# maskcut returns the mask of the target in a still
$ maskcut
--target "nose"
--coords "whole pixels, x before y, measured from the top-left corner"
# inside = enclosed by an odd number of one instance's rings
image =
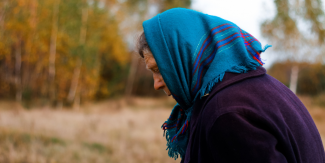
[[[154,88],[155,90],[159,90],[164,88],[165,84],[164,82],[161,74],[155,74],[154,72],[153,76],[154,82]]]

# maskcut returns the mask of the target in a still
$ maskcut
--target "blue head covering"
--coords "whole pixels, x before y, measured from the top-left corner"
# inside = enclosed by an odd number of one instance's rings
[[[196,99],[208,94],[214,85],[222,80],[225,72],[244,73],[250,70],[254,70],[259,66],[263,65],[260,57],[260,53],[265,51],[268,45],[262,50],[260,42],[248,33],[241,29],[233,23],[218,17],[205,14],[190,9],[177,8],[166,11],[144,22],[143,23],[144,32],[149,46],[164,80],[172,95],[177,102],[173,109],[169,118],[162,126],[166,133],[168,155],[176,159],[179,154],[182,158],[184,157],[188,141],[188,125],[191,117],[192,107]]]

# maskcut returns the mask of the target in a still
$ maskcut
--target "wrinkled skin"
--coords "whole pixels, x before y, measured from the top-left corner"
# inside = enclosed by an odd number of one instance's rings
[[[171,93],[165,83],[161,74],[159,70],[156,62],[151,52],[148,52],[144,53],[144,58],[146,66],[147,69],[149,70],[153,73],[154,85],[154,89],[157,90],[162,90],[168,95],[166,96],[171,96]]]

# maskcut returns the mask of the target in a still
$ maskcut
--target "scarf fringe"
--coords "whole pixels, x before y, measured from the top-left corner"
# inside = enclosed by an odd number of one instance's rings
[[[190,132],[185,132],[185,134],[180,135],[176,137],[172,142],[172,140],[180,131],[177,132],[175,127],[170,129],[165,130],[166,134],[167,146],[166,150],[168,150],[168,155],[176,160],[179,156],[182,158],[186,155],[185,154],[187,148],[188,138],[188,133]],[[260,64],[254,60],[250,60],[245,62],[245,65],[240,65],[234,66],[226,71],[226,72],[239,73],[245,73],[248,71],[252,70],[256,70],[256,67],[258,67],[262,65]],[[205,94],[210,93],[212,89],[215,85],[216,84],[222,81],[225,74],[225,72],[220,74],[215,78],[209,82],[206,86],[201,88],[198,93],[194,101],[199,97],[202,98]],[[191,115],[192,111],[192,108],[189,108],[186,112],[186,116],[188,120],[189,122],[190,120]],[[170,124],[174,122],[168,120],[164,123]]]
[[[261,52],[265,52],[269,47],[272,47],[272,45],[270,45],[266,44],[264,48]]]
[[[253,60],[250,60],[245,62],[245,65],[240,65],[234,66],[226,71],[226,72],[239,73],[245,73],[248,71],[252,70],[256,70],[256,67],[258,67],[262,65]],[[211,92],[212,88],[218,83],[221,82],[225,74],[225,72],[218,75],[218,76],[209,82],[208,83],[205,87],[202,87],[199,91],[197,96],[195,99],[195,101],[197,97],[198,97],[202,98],[205,95]],[[264,49],[264,51],[269,47],[271,47],[271,45],[266,45]]]
[[[177,133],[176,128],[165,129],[166,133],[166,135],[167,145],[168,155],[176,160],[179,156],[182,158],[185,156],[185,151],[187,147],[188,135],[189,132],[185,132],[185,134],[177,134],[182,131],[178,131]],[[254,60],[247,60],[244,65],[240,65],[234,66],[226,71],[226,72],[239,73],[245,73],[248,71],[252,70],[256,70],[256,67],[258,67],[262,65],[260,64]],[[199,97],[201,98],[205,95],[211,92],[212,88],[218,83],[221,82],[225,74],[225,72],[220,74],[215,78],[209,82],[206,86],[201,88],[198,93],[194,101]],[[188,121],[190,121],[191,114],[192,112],[192,108],[188,108],[186,114],[186,118],[187,116]],[[164,123],[169,124],[173,123],[172,121],[168,120]],[[176,135],[178,135],[178,137],[174,138]]]
[[[208,83],[206,86],[201,88],[198,93],[198,97],[202,98],[202,96],[203,98],[205,94],[210,93],[210,92],[216,83],[217,83],[221,82],[224,76],[225,72],[220,74],[215,78],[213,79],[209,82]]]
[[[176,134],[177,136],[176,128],[171,128],[173,129],[167,129],[166,132],[167,148],[165,149],[169,151],[168,152],[169,157],[173,158],[176,160],[179,156],[182,158],[184,158],[187,146],[188,140],[188,133],[190,132],[185,132],[185,134],[183,135],[179,135],[173,142],[172,139],[173,139]]]

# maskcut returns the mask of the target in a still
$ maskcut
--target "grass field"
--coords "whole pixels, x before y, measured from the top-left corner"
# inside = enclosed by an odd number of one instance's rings
[[[180,160],[175,161],[167,156],[166,147],[166,142],[160,127],[169,115],[171,109],[174,103],[172,99],[144,99],[138,98],[133,100],[132,105],[126,105],[124,100],[109,101],[84,105],[78,110],[64,109],[50,109],[45,106],[30,108],[29,110],[23,109],[11,102],[0,101],[0,163],[91,163],[170,163],[179,162]],[[321,135],[325,135],[325,108],[318,107],[313,105],[313,101],[308,97],[301,97],[315,121]]]

